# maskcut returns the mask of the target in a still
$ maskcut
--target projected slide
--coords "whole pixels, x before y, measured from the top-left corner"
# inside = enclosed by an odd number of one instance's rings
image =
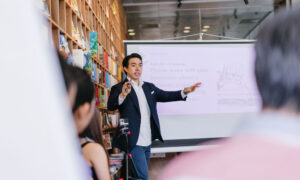
[[[259,111],[261,104],[257,90],[254,75],[254,57],[253,42],[222,42],[218,41],[210,43],[196,42],[181,42],[173,41],[171,42],[150,42],[132,43],[126,44],[127,54],[135,52],[142,54],[144,64],[142,77],[144,81],[152,82],[159,88],[165,90],[180,90],[197,82],[202,82],[202,86],[193,93],[189,94],[186,102],[158,103],[158,110],[160,121],[162,135],[165,140],[184,139],[193,139],[217,137],[226,137],[230,136],[233,130],[244,116],[249,115],[253,115]]]
[[[252,50],[248,45],[244,46],[238,45],[231,45],[230,49],[223,45],[183,45],[179,46],[169,45],[144,45],[137,48],[144,58],[143,79],[145,81],[153,82],[158,87],[164,90],[178,90],[191,85],[196,82],[203,82],[202,87],[195,92],[189,95],[187,102],[160,103],[158,106],[158,111],[160,115],[174,114],[180,114],[225,113],[248,112],[256,112],[260,106],[258,95],[255,84],[253,69],[254,58]]]

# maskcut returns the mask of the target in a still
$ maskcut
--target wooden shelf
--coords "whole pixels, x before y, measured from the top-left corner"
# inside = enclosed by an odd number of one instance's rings
[[[98,107],[99,109],[104,110],[108,110],[107,107]]]
[[[94,84],[98,87],[104,88],[105,89],[109,89],[107,88],[102,84],[101,84],[94,82]]]
[[[105,128],[104,130],[104,128],[101,130],[106,131],[114,131],[118,128],[110,127],[112,128]]]
[[[123,41],[125,37],[126,29],[126,22],[124,9],[123,9],[121,0],[94,0],[90,3],[86,0],[77,0],[78,7],[73,7],[69,0],[46,0],[49,11],[49,15],[44,15],[48,19],[52,31],[52,35],[55,46],[59,49],[60,45],[60,37],[63,35],[69,47],[71,54],[73,49],[78,49],[85,50],[88,48],[79,40],[75,40],[72,27],[72,22],[75,29],[80,35],[78,36],[84,36],[85,43],[90,44],[90,32],[96,31],[98,36],[98,43],[112,60],[118,65],[118,73],[122,67],[122,61],[124,57],[124,49]],[[116,75],[95,58],[93,58],[91,62],[95,63],[100,70],[105,70],[111,76],[119,82],[122,80]],[[100,121],[103,121],[105,115],[107,116],[118,117],[118,111],[110,111],[105,107],[98,107],[101,114]],[[96,87],[107,96],[110,94],[111,89],[106,87],[104,84],[94,82],[95,86]],[[117,128],[104,129],[105,132],[111,133]],[[116,15],[113,12],[113,8],[111,3],[115,3],[115,7],[117,11]],[[118,55],[117,57],[113,57],[113,48]],[[105,96],[106,101],[108,97]]]

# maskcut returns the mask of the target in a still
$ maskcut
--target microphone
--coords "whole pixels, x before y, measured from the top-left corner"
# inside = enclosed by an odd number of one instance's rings
[[[127,92],[130,86],[131,82],[131,80],[129,80],[130,84],[127,84],[127,88],[126,86],[125,92]]]
[[[125,90],[125,92],[127,92],[130,86],[130,84],[127,84],[127,86]]]

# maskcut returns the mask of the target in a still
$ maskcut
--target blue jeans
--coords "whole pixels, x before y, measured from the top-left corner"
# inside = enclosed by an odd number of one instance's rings
[[[142,180],[148,180],[148,170],[150,158],[151,153],[150,152],[150,146],[140,146],[136,145],[132,150],[130,153],[132,154],[132,158],[134,163],[137,170],[137,172],[139,176]]]

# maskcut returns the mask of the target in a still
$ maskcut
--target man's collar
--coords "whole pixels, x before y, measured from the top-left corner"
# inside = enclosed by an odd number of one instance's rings
[[[128,81],[129,81],[135,85],[138,86],[138,84],[129,77],[127,76]],[[141,88],[144,83],[141,79],[140,77],[139,82],[140,82],[140,86]]]

